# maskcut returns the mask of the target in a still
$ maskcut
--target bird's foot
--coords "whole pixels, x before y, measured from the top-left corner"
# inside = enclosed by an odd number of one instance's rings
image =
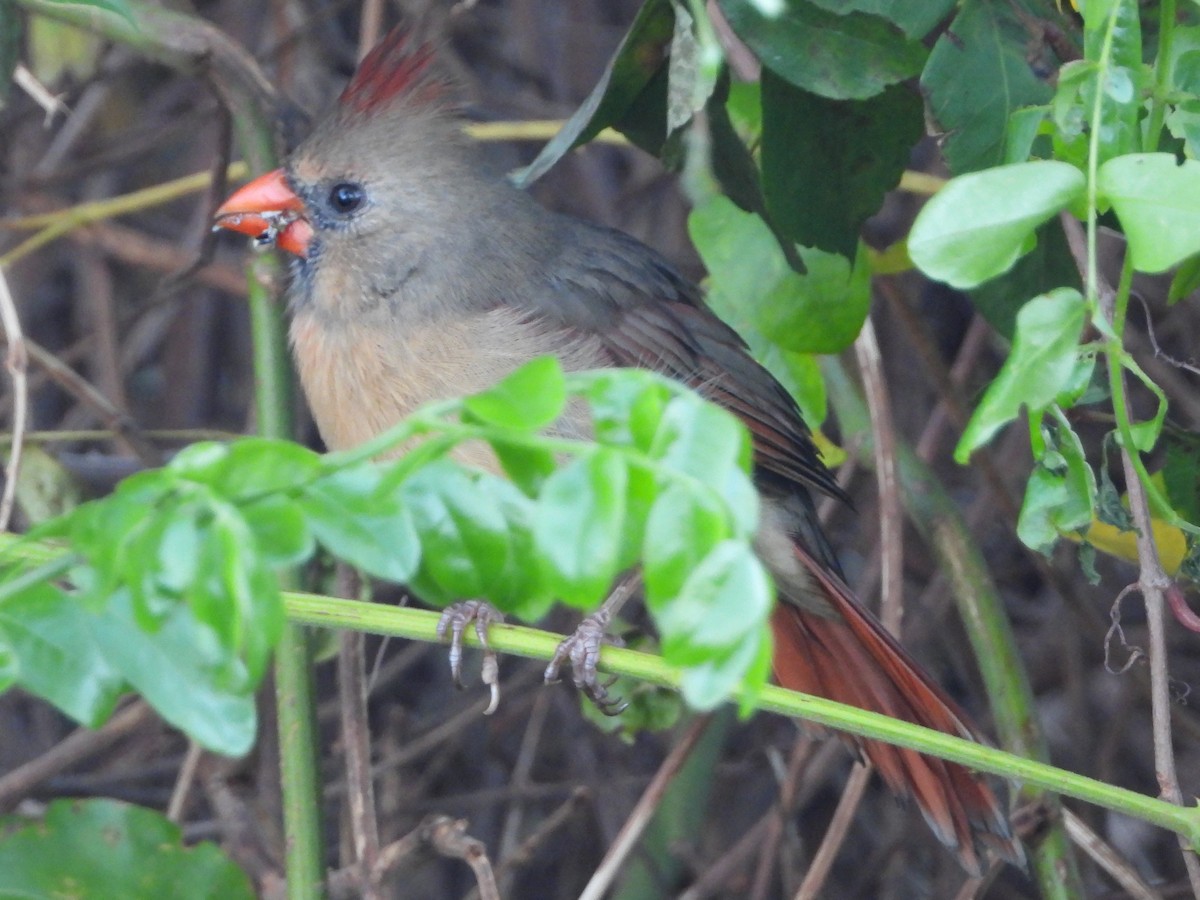
[[[436,631],[439,639],[446,640],[448,632],[450,647],[448,655],[451,672],[455,684],[458,688],[463,689],[462,668],[463,640],[465,630],[472,622],[483,652],[481,679],[491,692],[491,701],[484,714],[491,714],[499,705],[498,660],[496,653],[489,645],[487,633],[490,626],[504,622],[503,614],[483,600],[469,600],[450,605],[443,612],[439,620]]]
[[[598,671],[600,649],[605,644],[621,646],[622,642],[606,632],[611,620],[611,611],[603,606],[597,613],[587,616],[572,635],[560,642],[545,672],[545,683],[558,682],[562,666],[567,662],[571,667],[573,684],[589,698],[602,713],[611,716],[618,715],[628,707],[628,702],[618,697],[611,696],[608,691],[617,678],[602,680]]]

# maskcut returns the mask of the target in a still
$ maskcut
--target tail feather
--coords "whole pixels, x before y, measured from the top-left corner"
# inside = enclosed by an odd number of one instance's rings
[[[851,595],[847,586],[797,546],[796,551],[836,613],[833,617],[782,601],[773,614],[772,625],[776,643],[773,668],[780,683],[787,688],[823,697],[969,739],[980,740],[962,711],[920,668],[881,624]],[[990,786],[966,767],[878,741],[854,739],[854,743],[878,770],[885,783],[898,795],[913,800],[940,841],[956,852],[966,870],[979,874],[989,852],[1021,866],[1024,859],[1020,844],[1012,837],[1007,818]]]

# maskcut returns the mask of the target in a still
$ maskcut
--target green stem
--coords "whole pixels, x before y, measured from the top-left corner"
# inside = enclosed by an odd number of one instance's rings
[[[1195,846],[1200,847],[1200,810],[1184,808],[1138,793],[990,747],[849,706],[767,684],[750,697],[738,695],[758,709],[802,719],[865,737],[882,740],[966,765],[973,769],[1012,779],[1139,818],[1183,835]],[[437,642],[438,612],[297,593],[286,593],[284,599],[288,617],[294,622]],[[680,673],[659,657],[629,649],[606,646],[600,651],[603,670],[678,690]],[[496,651],[549,661],[561,640],[561,635],[515,625],[498,624],[489,629],[489,643]],[[476,636],[468,630],[466,644],[478,646]]]
[[[275,657],[275,681],[286,848],[287,889],[290,900],[314,900],[324,895],[325,850],[323,839],[315,696],[309,628],[289,621],[277,647]],[[285,329],[275,293],[266,286],[279,283],[281,270],[275,257],[262,257],[254,261],[247,285],[253,337],[257,416],[260,435],[286,439],[292,434],[291,395],[291,371],[287,360]],[[295,572],[286,572],[280,577],[284,586],[296,586]]]
[[[1159,0],[1159,44],[1154,68],[1155,83],[1148,120],[1146,150],[1151,153],[1158,149],[1167,106],[1167,94],[1176,21],[1176,0]]]

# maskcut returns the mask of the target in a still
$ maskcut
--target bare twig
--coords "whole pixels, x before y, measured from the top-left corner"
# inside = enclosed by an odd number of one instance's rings
[[[484,843],[466,834],[466,821],[438,815],[424,826],[425,837],[428,843],[441,855],[466,861],[475,874],[481,900],[501,900]]]
[[[1097,834],[1089,828],[1085,822],[1069,810],[1064,808],[1063,813],[1064,825],[1071,840],[1078,846],[1122,887],[1133,900],[1162,900],[1162,895],[1145,883],[1130,864]]]
[[[815,744],[812,738],[800,733],[793,743],[790,757],[780,788],[777,806],[765,817],[766,833],[760,843],[759,861],[750,897],[766,897],[771,881],[771,875],[777,864],[779,846],[785,831],[785,824],[795,802],[801,779],[801,775],[812,758]]]
[[[886,628],[894,634],[899,634],[903,616],[903,518],[895,456],[895,434],[882,359],[872,320],[868,317],[854,345],[869,413],[872,433],[875,438],[873,453],[879,494],[881,599],[881,619]],[[832,821],[796,895],[797,899],[818,897],[825,883],[838,852],[844,842],[872,771],[871,767],[858,763],[852,770]]]
[[[69,113],[69,109],[63,101],[60,95],[54,95],[34,76],[24,64],[18,64],[13,73],[13,80],[20,87],[40,106],[45,114],[44,126],[49,127],[55,115]]]
[[[543,691],[538,693],[528,719],[525,731],[509,781],[518,791],[530,783],[530,774],[544,730],[550,705],[550,692]],[[511,805],[505,818],[499,846],[498,856],[499,860],[507,860],[513,853],[521,832],[524,814],[524,804],[519,800]],[[502,893],[508,893],[508,881],[501,876]]]
[[[154,718],[152,708],[143,701],[137,701],[120,710],[100,729],[78,728],[48,751],[0,777],[0,810],[8,809],[40,784],[73,765],[107,749]]]
[[[340,636],[338,679],[341,719],[341,733],[346,765],[347,797],[355,856],[361,876],[360,895],[367,900],[377,900],[382,897],[378,881],[379,833],[375,810],[374,788],[370,760],[370,733],[367,715],[364,646],[365,635],[361,632],[343,631]]]
[[[5,362],[12,379],[13,392],[12,443],[8,461],[5,471],[5,483],[0,502],[0,531],[8,530],[14,508],[23,442],[27,424],[28,408],[28,393],[27,378],[28,350],[15,304],[2,270],[0,270],[0,322],[3,326],[8,346]]]
[[[1125,587],[1118,595],[1110,608],[1110,627],[1105,637],[1104,644],[1104,664],[1106,671],[1115,674],[1124,674],[1139,660],[1146,656],[1145,651],[1136,645],[1130,645],[1126,640],[1121,621],[1121,614],[1120,610],[1122,602],[1126,596],[1137,589],[1137,584],[1132,584]],[[1111,657],[1112,644],[1114,640],[1118,641],[1122,650],[1128,651],[1129,655],[1125,662],[1118,666],[1114,666]]]
[[[882,550],[881,619],[888,631],[898,634],[903,616],[903,510],[900,498],[895,456],[895,436],[885,374],[872,320],[868,317],[856,342],[855,347],[874,436],[874,459],[879,491],[880,519],[880,542]]]
[[[539,825],[514,851],[511,855],[503,859],[497,869],[498,873],[504,873],[523,865],[531,859],[539,846],[552,834],[569,820],[592,796],[592,792],[587,787],[577,787],[563,803],[546,817]]]
[[[495,869],[496,875],[500,878],[529,862],[542,843],[566,823],[571,820],[584,803],[588,802],[592,796],[592,792],[586,787],[576,787],[564,801],[542,821],[539,825],[511,855],[502,859]],[[465,894],[463,900],[481,900],[478,885]]]
[[[130,450],[147,466],[156,466],[162,463],[161,454],[145,437],[132,418],[121,410],[103,394],[68,366],[59,361],[56,356],[32,341],[25,341],[28,355],[59,385],[95,411],[105,425],[119,436]]]
[[[579,900],[600,900],[608,890],[625,860],[633,849],[658,808],[667,789],[712,721],[711,715],[703,715],[693,721],[679,742],[670,752],[640,798],[597,869],[581,894]]]
[[[1176,359],[1162,350],[1158,343],[1149,307],[1144,298],[1139,294],[1133,292],[1132,297],[1138,300],[1142,308],[1145,317],[1146,335],[1151,345],[1155,358],[1161,359],[1171,366],[1200,376],[1200,367],[1192,363]]]
[[[872,772],[872,767],[857,762],[851,773],[820,847],[795,895],[796,900],[813,900],[820,897],[838,851],[844,842]]]
[[[180,822],[190,793],[195,781],[197,769],[203,752],[201,746],[193,740],[189,740],[187,749],[168,804],[166,815],[169,820],[176,823]]]
[[[383,3],[379,0],[364,0],[361,10],[357,56],[360,62],[370,50],[377,43],[382,32],[383,22]]]

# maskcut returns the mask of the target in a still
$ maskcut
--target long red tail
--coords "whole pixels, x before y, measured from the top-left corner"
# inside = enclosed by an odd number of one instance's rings
[[[776,644],[773,663],[777,679],[787,688],[841,702],[965,738],[979,740],[966,716],[946,694],[928,677],[873,615],[855,599],[846,586],[798,546],[797,552],[837,614],[830,617],[781,601],[773,614],[772,627]],[[965,869],[978,875],[989,852],[1020,865],[1024,859],[1020,844],[1013,838],[1004,812],[986,781],[965,767],[878,741],[854,739],[861,752],[872,762],[890,788],[902,797],[912,798],[939,839],[957,853]]]

